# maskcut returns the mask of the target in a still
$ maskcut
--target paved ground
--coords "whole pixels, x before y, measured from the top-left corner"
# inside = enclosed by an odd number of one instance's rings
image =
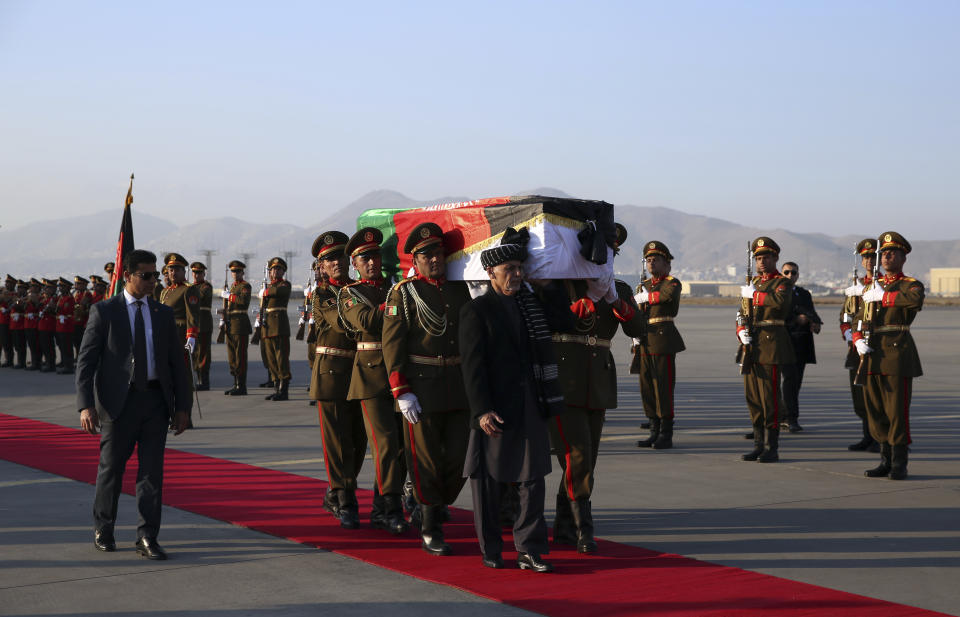
[[[863,470],[876,464],[876,455],[847,452],[846,445],[859,439],[859,422],[852,413],[842,362],[843,344],[833,328],[818,337],[818,364],[808,367],[801,403],[804,433],[782,437],[780,464],[741,463],[738,456],[750,448],[741,435],[749,426],[733,356],[732,307],[683,308],[679,324],[689,350],[678,357],[676,449],[657,452],[635,448],[642,413],[634,380],[622,369],[620,407],[609,412],[593,501],[599,536],[892,601],[960,615],[960,398],[957,383],[960,309],[927,309],[913,329],[927,375],[915,382],[910,480],[901,483],[863,478]],[[336,614],[475,614],[530,614],[336,555],[167,508],[161,541],[175,558],[161,565],[137,559],[132,549],[135,519],[131,497],[122,499],[118,538],[124,550],[109,556],[92,549],[89,519],[92,487],[8,463],[0,463],[0,615],[126,614],[149,606],[158,614],[180,615],[315,614],[322,607]],[[240,400],[215,392],[201,393],[204,416],[197,429],[168,442],[172,447],[315,477],[324,477],[315,409],[306,405],[306,360],[294,362],[295,400],[281,404],[264,401],[260,389]],[[72,380],[60,376],[0,370],[0,411],[71,426],[77,425]],[[214,383],[228,386],[223,346],[215,346]],[[614,347],[619,367],[626,367],[628,340],[622,337]],[[121,584],[127,591],[118,599],[104,593],[105,582]],[[372,465],[365,466],[360,485],[372,487]],[[266,379],[261,367],[254,361],[250,383]],[[465,490],[458,505],[471,507]],[[295,353],[303,358],[303,344],[295,343]],[[555,472],[547,482],[555,488],[559,479]],[[837,308],[823,310],[830,322]]]

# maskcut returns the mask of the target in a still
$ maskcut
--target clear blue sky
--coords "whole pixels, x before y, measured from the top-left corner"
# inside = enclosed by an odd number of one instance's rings
[[[661,206],[747,223],[756,218],[790,228],[838,235],[895,228],[916,239],[960,238],[960,68],[960,2],[722,2],[221,2],[42,2],[1,0],[0,10],[0,221],[5,226],[121,206],[130,170],[136,171],[136,208],[179,222],[230,214],[249,220],[312,224],[370,190],[389,187],[419,200],[448,195],[486,197],[550,185],[577,196],[625,204]]]

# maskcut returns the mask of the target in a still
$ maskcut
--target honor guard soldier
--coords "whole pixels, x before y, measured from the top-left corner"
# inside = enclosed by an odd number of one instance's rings
[[[75,355],[79,353],[80,345],[86,325],[88,317],[90,305],[92,304],[92,294],[87,290],[88,280],[78,275],[74,277],[73,296],[75,302],[74,317],[74,328],[72,341]]]
[[[643,280],[634,299],[645,316],[647,325],[645,335],[634,340],[633,355],[630,372],[638,375],[644,411],[650,425],[650,434],[648,438],[637,442],[638,447],[651,447],[655,449],[671,449],[674,423],[674,395],[676,380],[675,355],[685,350],[685,344],[674,322],[679,309],[682,289],[681,281],[670,275],[673,257],[666,245],[658,241],[652,241],[645,244],[644,255],[645,267],[651,278]]]
[[[348,241],[345,250],[361,280],[345,286],[339,293],[339,302],[344,324],[358,342],[347,399],[360,402],[369,443],[373,445],[373,453],[376,475],[376,486],[370,526],[397,534],[403,533],[408,526],[404,516],[402,493],[407,472],[403,450],[403,417],[396,411],[383,355],[382,333],[388,284],[382,273],[381,244],[383,240],[382,232],[376,228],[366,227],[356,232]]]
[[[24,335],[25,309],[25,298],[28,286],[27,282],[18,279],[16,283],[15,289],[10,306],[10,335],[15,356],[13,368],[23,369],[26,368],[26,340]]]
[[[76,303],[71,293],[72,283],[68,280],[62,277],[58,281],[58,288],[56,334],[57,345],[60,353],[60,363],[57,374],[72,374],[74,370],[73,338],[74,324],[74,311]]]
[[[95,274],[93,274],[89,277],[93,287],[91,294],[91,305],[104,300],[108,284],[103,278]]]
[[[42,359],[41,372],[54,372],[56,368],[56,320],[57,302],[55,281],[44,278],[42,282],[43,288],[41,295],[38,325],[38,343]]]
[[[169,272],[169,267],[165,264],[161,268],[161,276],[156,283],[151,297],[158,302],[162,302],[164,288],[170,285]]]
[[[164,257],[165,269],[170,284],[161,293],[160,302],[173,308],[175,320],[181,343],[187,350],[185,357],[189,369],[190,355],[195,351],[198,332],[198,318],[200,302],[200,292],[187,282],[185,273],[188,262],[180,253],[169,253]]]
[[[871,435],[865,399],[864,388],[854,383],[859,365],[859,355],[853,342],[853,331],[856,324],[856,317],[862,307],[862,295],[865,287],[872,284],[872,275],[875,265],[877,241],[873,238],[865,238],[856,245],[855,251],[865,272],[864,276],[858,279],[855,270],[853,284],[844,290],[846,296],[840,317],[840,330],[848,348],[845,365],[848,370],[850,387],[854,410],[862,425],[862,437],[860,441],[849,445],[848,451],[861,451],[880,452],[880,447]]]
[[[288,399],[289,383],[291,379],[290,364],[290,326],[287,311],[291,293],[291,284],[283,278],[288,266],[281,257],[274,257],[268,263],[269,285],[260,291],[260,300],[264,304],[261,328],[261,344],[270,378],[274,385],[274,393],[266,396],[266,400],[283,401]]]
[[[114,262],[107,262],[103,269],[106,275],[106,281],[109,283],[112,279],[114,273],[115,267]]]
[[[233,388],[224,391],[225,395],[237,396],[247,394],[248,343],[252,330],[248,312],[252,294],[252,286],[244,280],[245,264],[238,260],[233,260],[228,265],[233,277],[233,282],[229,290],[224,290],[220,295],[226,302],[222,318],[227,348],[228,363],[234,380]]]
[[[15,301],[17,280],[9,274],[7,274],[4,282],[4,286],[0,291],[0,351],[2,351],[2,362],[0,362],[0,367],[6,368],[14,365],[14,350],[13,343],[10,332],[10,323],[11,307]]]
[[[212,305],[213,299],[213,287],[206,279],[206,265],[196,260],[190,266],[194,279],[192,287],[197,291],[199,297],[197,319],[197,345],[193,357],[194,368],[197,374],[196,390],[201,391],[206,391],[210,389],[209,377],[211,361],[211,343],[213,327]]]
[[[38,327],[40,304],[40,290],[41,282],[34,278],[30,278],[24,309],[24,332],[25,343],[30,352],[30,362],[25,368],[30,371],[37,370],[42,366],[41,353],[38,340]]]
[[[311,296],[311,313],[316,332],[315,359],[311,375],[310,398],[317,401],[325,468],[327,472],[329,487],[324,497],[323,508],[340,520],[341,526],[348,529],[359,529],[358,503],[356,496],[357,480],[366,452],[367,440],[360,408],[357,402],[347,400],[351,372],[357,344],[348,333],[340,316],[337,298],[340,289],[353,281],[348,276],[349,261],[344,251],[348,237],[340,231],[328,231],[318,236],[312,246],[312,255],[317,259],[317,271],[322,276]]]
[[[304,290],[304,302],[298,324],[298,341],[303,333],[299,328],[304,328],[307,352],[308,367],[312,376],[316,355],[316,323],[312,313],[312,304],[313,296],[322,281],[322,273],[320,269],[318,260],[314,259],[311,268],[312,281]],[[317,400],[308,400],[310,406],[317,405]]]
[[[784,323],[791,312],[793,296],[793,283],[776,269],[781,247],[769,237],[759,237],[752,242],[750,248],[757,274],[750,283],[741,287],[741,296],[750,308],[752,318],[738,318],[736,333],[742,345],[747,349],[744,361],[749,363],[749,369],[744,376],[745,396],[753,427],[754,450],[742,456],[743,460],[767,463],[779,460],[778,453],[781,405],[779,393],[780,365],[793,363],[795,359],[790,336]]]
[[[907,478],[908,446],[911,442],[909,418],[913,379],[922,375],[920,359],[909,328],[923,306],[925,291],[922,282],[903,274],[903,265],[912,245],[900,234],[891,230],[878,238],[879,261],[886,275],[877,278],[862,295],[863,305],[857,315],[857,327],[852,336],[854,344],[864,363],[864,393],[871,433],[881,448],[881,461],[878,466],[865,472],[868,477],[888,477],[894,481]]]
[[[574,545],[580,553],[596,552],[591,504],[595,468],[606,409],[617,408],[617,387],[616,364],[610,351],[611,341],[621,327],[628,336],[635,337],[642,333],[644,324],[632,298],[632,291],[629,285],[611,276],[607,278],[592,280],[568,280],[563,282],[570,308],[576,318],[573,329],[552,333],[558,359],[559,379],[563,391],[564,412],[549,421],[551,441],[563,472],[556,499],[556,515],[553,532],[554,541]],[[626,230],[620,227],[615,250],[626,237]]]
[[[464,389],[459,357],[458,328],[460,310],[471,298],[465,282],[446,282],[446,255],[441,227],[429,221],[415,227],[403,245],[404,252],[412,255],[416,275],[398,282],[388,294],[383,319],[383,354],[392,394],[404,418],[404,447],[417,501],[420,505],[422,547],[430,554],[448,555],[451,549],[444,541],[441,523],[443,509],[457,498],[465,482],[462,474],[469,434],[469,412]]]

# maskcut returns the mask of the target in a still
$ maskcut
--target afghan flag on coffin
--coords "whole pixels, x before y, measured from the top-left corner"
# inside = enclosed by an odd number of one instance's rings
[[[534,279],[581,279],[601,277],[612,273],[613,247],[615,236],[613,205],[606,202],[541,196],[514,196],[492,198],[402,210],[386,209],[367,210],[358,217],[357,227],[376,227],[383,232],[383,267],[385,275],[403,278],[412,266],[412,256],[403,253],[402,248],[412,230],[421,223],[434,222],[444,230],[444,241],[447,254],[447,279],[452,280],[488,280],[487,275],[480,263],[480,251],[498,244],[507,227],[527,227],[530,233],[529,256],[525,266],[526,277]]]

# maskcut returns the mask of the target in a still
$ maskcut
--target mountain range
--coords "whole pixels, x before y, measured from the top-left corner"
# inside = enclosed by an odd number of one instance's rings
[[[628,229],[629,237],[615,263],[616,272],[630,274],[640,272],[643,243],[656,238],[668,245],[675,258],[673,271],[683,278],[729,278],[729,265],[741,276],[745,265],[747,241],[764,234],[774,238],[781,246],[781,259],[799,262],[802,274],[822,281],[848,277],[854,263],[853,248],[861,238],[897,227],[895,221],[881,229],[865,229],[863,234],[828,235],[824,233],[796,233],[777,225],[745,226],[718,218],[689,214],[669,208],[616,204],[616,219]],[[356,228],[356,217],[365,210],[375,208],[410,208],[472,199],[466,196],[446,196],[428,200],[414,200],[393,190],[374,190],[327,217],[309,226],[253,223],[230,217],[212,218],[181,224],[133,209],[136,246],[162,254],[173,250],[184,254],[188,260],[205,260],[203,249],[214,250],[212,279],[216,285],[225,262],[249,254],[248,277],[258,278],[259,266],[272,256],[290,253],[291,279],[295,284],[307,279],[310,248],[315,237],[326,230],[339,229],[348,233]],[[119,208],[92,214],[26,225],[12,230],[0,230],[0,272],[9,272],[19,277],[101,273],[104,262],[113,260],[121,213]],[[927,281],[930,268],[960,265],[960,241],[919,241],[915,241],[905,271]],[[540,187],[515,194],[570,197],[558,189]]]

